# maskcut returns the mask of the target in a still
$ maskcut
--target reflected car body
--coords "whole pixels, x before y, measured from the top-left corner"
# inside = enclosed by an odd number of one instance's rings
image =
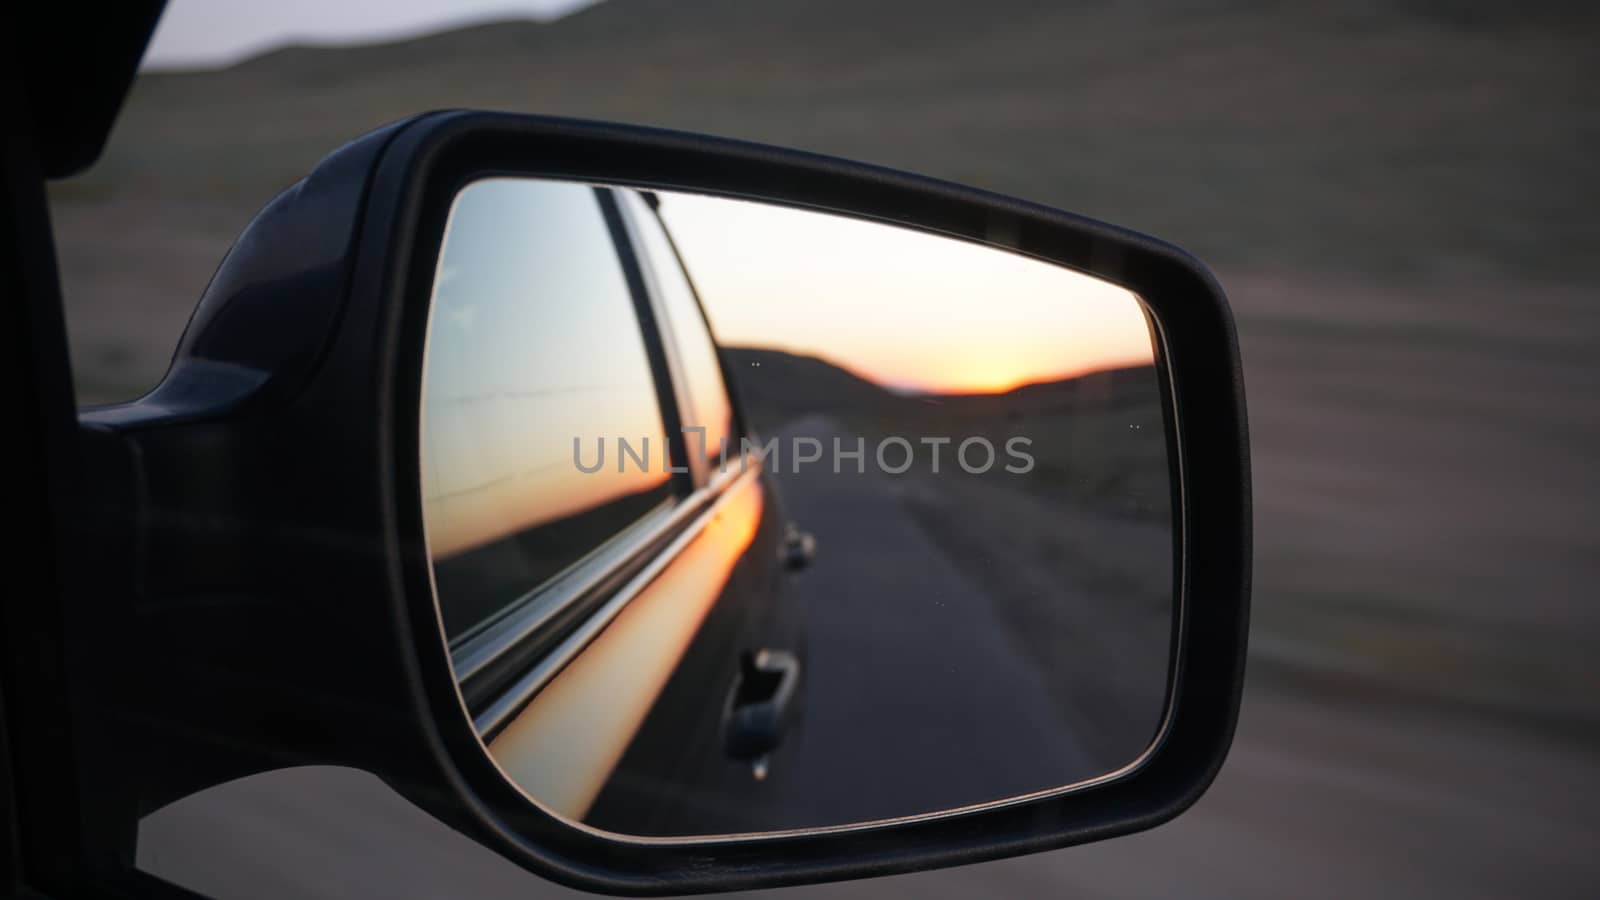
[[[435,579],[446,634],[469,711],[497,763],[529,796],[559,814],[603,829],[640,835],[730,832],[757,827],[766,775],[783,770],[781,732],[792,726],[802,631],[796,611],[783,603],[787,524],[760,457],[742,452],[743,420],[693,290],[653,208],[632,191],[571,185],[517,186],[489,181],[482,227],[459,202],[449,232],[472,250],[464,262],[448,242],[438,276],[425,389],[423,468]],[[577,297],[559,290],[560,268],[577,256],[587,269],[616,265],[615,296]],[[587,328],[616,334],[604,367],[589,359],[528,361],[524,353],[561,356],[563,331]],[[617,259],[596,261],[594,247],[558,246],[535,280],[518,277],[541,237],[569,242],[586,218]],[[621,446],[606,460],[604,430],[655,434],[660,466],[642,436],[644,465],[629,473]],[[791,660],[791,671],[771,684],[754,665],[757,658]],[[601,455],[590,471],[580,447],[597,430]],[[495,273],[494,283],[462,286],[462,269]],[[697,428],[711,424],[711,453],[699,453]],[[495,360],[494,336],[519,335],[501,342],[510,361]],[[750,733],[749,709],[773,719]],[[612,320],[593,322],[606,302],[613,302]],[[512,236],[498,242],[481,236],[489,227]],[[631,404],[641,410],[620,420],[614,411]],[[571,463],[564,458],[568,429],[574,432]],[[591,395],[600,380],[608,381],[603,399]],[[500,243],[510,260],[489,258]],[[458,320],[476,326],[456,335]]]

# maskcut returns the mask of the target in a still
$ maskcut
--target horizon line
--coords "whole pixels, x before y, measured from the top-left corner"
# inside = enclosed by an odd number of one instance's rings
[[[1062,375],[1023,379],[1003,389],[940,390],[909,384],[898,385],[869,376],[854,366],[848,365],[820,353],[801,351],[777,345],[726,344],[718,346],[720,350],[747,350],[779,353],[796,358],[809,358],[830,366],[886,392],[910,399],[1004,396],[1030,387],[1063,383],[1110,372],[1154,366],[1154,360],[1147,362],[1133,361],[1092,365]]]

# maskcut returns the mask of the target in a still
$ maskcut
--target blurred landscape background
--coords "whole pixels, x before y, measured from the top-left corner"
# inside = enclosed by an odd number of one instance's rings
[[[257,208],[341,142],[389,120],[432,107],[481,107],[619,120],[728,135],[851,157],[1015,194],[1139,229],[1185,246],[1214,266],[1239,318],[1251,419],[1257,553],[1250,678],[1234,752],[1217,785],[1185,818],[1141,836],[1029,858],[863,883],[786,890],[783,896],[1585,896],[1600,873],[1600,643],[1600,473],[1593,461],[1600,444],[1600,216],[1595,215],[1600,15],[1582,4],[1359,0],[1328,9],[1258,0],[1186,2],[608,0],[550,23],[493,23],[391,44],[335,49],[284,48],[222,70],[142,75],[98,166],[51,191],[80,401],[126,400],[156,383],[210,274]],[[527,896],[539,883],[507,876],[505,896]]]

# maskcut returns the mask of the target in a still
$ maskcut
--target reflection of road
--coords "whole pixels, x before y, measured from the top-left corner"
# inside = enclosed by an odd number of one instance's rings
[[[1052,787],[1104,771],[1057,710],[1048,686],[1008,628],[995,599],[943,555],[897,498],[897,481],[872,471],[859,475],[851,462],[835,475],[828,458],[795,471],[786,459],[776,479],[786,515],[818,538],[816,562],[792,582],[784,602],[799,604],[806,635],[804,723],[779,760],[785,771],[773,772],[785,826],[821,825],[927,812]],[[815,437],[829,448],[838,432],[825,422],[810,419],[780,437],[786,452],[790,433]]]

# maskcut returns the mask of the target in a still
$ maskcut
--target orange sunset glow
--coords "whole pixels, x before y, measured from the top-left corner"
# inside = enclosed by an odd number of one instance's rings
[[[1153,361],[1150,331],[1135,294],[1093,277],[1005,251],[894,226],[792,208],[689,194],[662,194],[661,211],[697,286],[719,341],[725,345],[764,347],[824,358],[892,389],[915,392],[956,393],[1001,392],[1027,384]]]

